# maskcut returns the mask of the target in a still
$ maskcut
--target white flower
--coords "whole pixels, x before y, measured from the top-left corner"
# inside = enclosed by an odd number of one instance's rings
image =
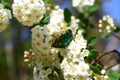
[[[18,21],[22,23],[22,24],[27,26],[31,26],[36,23],[37,23],[43,18],[43,14],[45,14],[46,8],[45,10],[44,2],[41,0],[14,0],[14,4],[12,5],[13,11],[14,16],[16,17]]]
[[[102,71],[101,69],[101,74],[105,74],[106,71],[103,69]]]
[[[55,26],[55,25],[50,23],[50,24],[44,26],[44,30],[43,30],[45,33],[45,35],[54,35],[54,33],[56,33],[60,32],[60,28]]]
[[[31,32],[32,30],[32,38],[35,40],[39,40],[40,41],[44,39],[44,36],[43,27],[39,26],[34,27],[36,28],[32,28]]]
[[[0,4],[0,32],[4,30],[8,25],[9,24],[9,20],[11,17],[11,11],[7,9],[5,9],[3,8],[3,4]]]
[[[82,5],[86,5],[90,6],[94,5],[95,0],[82,0]]]
[[[67,61],[67,58],[66,58],[62,61],[61,66],[62,70],[63,69],[65,76],[68,75],[76,76],[77,74],[77,65],[73,63]]]
[[[78,45],[75,41],[72,40],[72,41],[68,47],[68,48],[70,52],[70,53],[75,54],[79,54],[80,53],[80,49]]]
[[[72,0],[72,4],[74,8],[75,7],[79,10],[77,11],[83,12],[85,7],[87,6],[91,6],[94,5],[95,0]]]
[[[83,57],[88,56],[89,52],[89,50],[85,49],[84,48],[81,54]]]
[[[89,65],[87,64],[83,61],[81,62],[80,62],[77,68],[78,72],[79,75],[84,76],[88,76],[89,74],[88,75]]]
[[[55,15],[58,15],[62,17],[60,18],[64,18],[63,11],[62,9],[58,8],[54,10],[52,10],[52,12],[50,14],[51,17]]]
[[[59,28],[64,26],[65,23],[64,20],[63,10],[59,8],[55,10],[52,10],[51,14],[50,12],[50,24],[52,24],[57,27],[59,27]]]
[[[80,49],[85,48],[86,48],[87,42],[83,37],[83,35],[81,33],[83,32],[79,31],[78,31],[75,37],[75,41],[79,47]]]
[[[73,7],[79,6],[80,2],[80,0],[73,0],[72,3],[73,1],[72,5],[73,3]]]
[[[72,30],[73,35],[74,33],[75,35],[78,28],[78,24],[76,23],[71,23],[72,24],[68,27]]]

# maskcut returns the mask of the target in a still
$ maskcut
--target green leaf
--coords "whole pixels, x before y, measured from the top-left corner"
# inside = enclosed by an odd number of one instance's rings
[[[55,71],[53,72],[54,80],[59,80],[59,76],[57,72]]]
[[[97,38],[96,37],[92,37],[88,40],[88,44],[91,44],[92,46],[95,45],[96,41],[97,43]]]
[[[96,67],[101,71],[103,68],[100,64],[96,64]]]
[[[101,75],[101,71],[96,67],[94,66],[90,66],[90,69],[95,73]]]
[[[98,55],[99,54],[97,50],[96,49],[92,49],[86,59],[88,63],[91,63]]]
[[[70,10],[67,8],[65,8],[64,11],[64,18],[65,22],[70,23],[72,14]]]
[[[44,15],[44,16],[40,22],[40,23],[44,24],[48,24],[50,21],[50,16],[48,15]]]
[[[4,4],[4,8],[9,9],[11,10],[11,6],[10,3],[6,2],[4,2],[3,6]]]
[[[86,57],[87,62],[90,63],[92,62],[94,58],[91,53]]]
[[[61,34],[59,38],[55,40],[52,46],[56,48],[64,48],[71,42],[73,38],[72,31],[70,29],[66,31],[62,34]]]
[[[108,80],[120,80],[120,73],[116,72],[111,72],[110,71]]]
[[[94,49],[92,44],[88,44],[87,47],[88,50],[90,50]]]
[[[93,58],[96,58],[98,55],[99,54],[97,50],[95,49],[94,49],[89,52],[92,54]]]

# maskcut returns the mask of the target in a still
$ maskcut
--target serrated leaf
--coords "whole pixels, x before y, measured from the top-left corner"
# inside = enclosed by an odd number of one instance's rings
[[[100,64],[96,64],[96,67],[101,71],[103,68]]]
[[[61,34],[59,38],[55,40],[52,46],[56,48],[64,48],[71,42],[73,38],[72,31],[70,29],[66,31],[62,34]]]
[[[93,45],[89,44],[88,43],[87,48],[88,50],[92,50],[93,49]]]
[[[65,8],[64,11],[64,18],[65,22],[69,23],[71,20],[72,13],[71,12],[68,8]]]
[[[99,54],[97,50],[93,49],[92,49],[86,59],[88,63],[91,63],[98,55]]]
[[[101,71],[96,67],[94,66],[90,66],[90,69],[95,73],[101,75]]]
[[[54,80],[59,80],[59,76],[57,72],[55,71],[53,72]]]
[[[97,50],[96,49],[92,49],[90,52],[95,59],[98,55],[99,54]]]
[[[94,58],[91,53],[86,57],[87,62],[90,63],[92,62]]]

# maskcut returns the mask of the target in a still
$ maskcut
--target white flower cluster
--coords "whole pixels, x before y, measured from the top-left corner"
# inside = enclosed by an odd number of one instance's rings
[[[53,43],[60,34],[69,29],[71,29],[73,32],[74,30],[73,34],[75,34],[75,31],[76,31],[78,27],[77,23],[80,21],[76,20],[74,19],[76,18],[72,17],[71,25],[68,27],[65,22],[64,19],[63,10],[59,8],[57,8],[51,12],[50,15],[50,23],[46,25],[42,26],[44,27],[38,26],[36,26],[36,27],[32,29],[32,42],[33,48],[34,50],[42,61],[44,63],[50,66],[53,65],[51,66],[55,65],[56,67],[60,67],[60,65],[58,56],[57,52],[58,54],[58,49],[57,49],[53,47],[52,46]]]
[[[75,7],[79,10],[77,11],[83,12],[85,7],[94,5],[95,0],[72,0],[72,4],[74,8]]]
[[[51,68],[43,69],[42,63],[39,63],[39,65],[38,63],[36,67],[34,67],[33,78],[35,80],[49,80],[48,76],[52,73],[52,69]]]
[[[36,27],[32,29],[32,43],[35,54],[36,52],[37,58],[39,58],[42,62],[42,63],[46,64],[48,66],[54,66],[55,64],[56,67],[59,66],[59,61],[56,53],[58,52],[53,48],[51,46],[53,42],[54,38],[53,36],[48,35],[45,31],[46,28],[44,28],[48,25],[43,26],[45,27],[36,26]]]
[[[44,15],[46,10],[45,7],[44,2],[41,0],[14,0],[14,2],[12,6],[13,10],[13,13],[15,17],[16,17],[18,21],[24,25],[29,26],[33,26],[31,25],[38,23],[43,17],[43,13]]]
[[[11,11],[7,9],[4,9],[4,8],[3,4],[0,4],[0,32],[4,30],[8,25],[9,24],[9,20],[11,17]]]
[[[109,33],[116,29],[116,27],[114,23],[114,20],[108,15],[104,16],[103,16],[102,20],[99,20],[99,25],[98,23],[99,31],[99,32],[103,32],[101,31],[105,30]]]
[[[73,41],[72,39],[72,41],[64,51],[65,52],[61,52],[63,55],[66,54],[64,58],[64,59],[61,64],[61,68],[63,71],[64,76],[65,80],[86,80],[88,78],[89,74],[89,66],[86,62],[85,64],[84,57],[87,56],[88,56],[89,52],[86,48],[87,41],[83,38],[81,31],[79,30],[77,34],[75,36]]]
[[[56,7],[56,9],[51,11],[50,16],[50,23],[41,27],[42,26],[36,26],[36,27],[32,29],[32,42],[33,48],[36,54],[38,59],[43,63],[49,66],[55,66],[62,69],[65,80],[73,80],[71,79],[79,80],[79,79],[83,80],[87,78],[89,74],[88,72],[89,68],[89,66],[86,62],[85,64],[84,57],[86,56],[90,53],[89,52],[86,48],[87,41],[83,38],[81,30],[78,30],[78,24],[79,20],[72,16],[71,19],[71,23],[68,27],[67,24],[64,20],[63,10],[58,7]],[[58,36],[68,30],[69,28],[72,31],[73,37],[74,38],[67,47],[63,48],[56,48],[52,47],[53,42],[58,38]],[[60,53],[64,58],[61,64],[59,61],[58,54],[58,53],[59,51]]]
[[[71,61],[67,58],[64,58],[63,63],[62,61],[61,67],[63,71],[64,77],[65,80],[85,80],[89,78],[88,76],[90,75],[88,73],[89,69],[89,65],[83,61],[81,61],[77,63]]]

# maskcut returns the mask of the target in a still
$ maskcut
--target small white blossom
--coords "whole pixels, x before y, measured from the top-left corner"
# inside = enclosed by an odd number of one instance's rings
[[[99,32],[103,32],[105,30],[109,33],[116,29],[116,27],[114,23],[114,20],[108,15],[104,16],[103,16],[102,20],[99,20],[99,25],[98,23],[99,31]],[[106,27],[103,27],[104,26]]]
[[[75,7],[79,10],[77,11],[83,12],[85,7],[87,6],[91,6],[94,5],[95,0],[72,0],[72,4],[74,8]]]
[[[101,70],[101,74],[105,74],[106,71],[105,70]]]
[[[82,60],[79,64],[77,69],[79,70],[78,73],[80,75],[84,76],[88,76],[89,74],[88,75],[89,65],[87,64],[83,61]]]
[[[81,54],[81,55],[85,57],[86,56],[88,56],[89,52],[89,50],[85,49],[84,48]]]
[[[9,20],[11,17],[11,11],[7,9],[4,9],[3,4],[0,4],[0,32],[4,30],[8,25],[9,24]]]
[[[54,24],[49,24],[44,26],[44,30],[43,30],[46,34],[47,35],[54,35],[54,33],[56,33],[60,32],[60,28],[55,26]]]
[[[75,54],[79,54],[80,52],[80,51],[79,47],[75,41],[72,41],[68,47],[68,48],[70,52],[70,53]]]

